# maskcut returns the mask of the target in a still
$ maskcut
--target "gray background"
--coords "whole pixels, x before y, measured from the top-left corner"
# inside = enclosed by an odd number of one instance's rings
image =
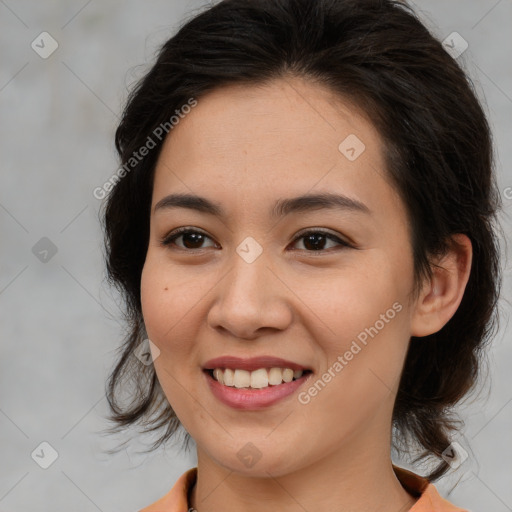
[[[147,70],[159,45],[205,1],[165,0],[62,1],[0,0],[0,336],[0,512],[37,510],[125,512],[138,510],[165,494],[183,471],[195,464],[194,454],[185,454],[173,446],[150,455],[137,453],[149,440],[132,439],[126,449],[111,457],[103,452],[124,438],[99,435],[106,428],[104,386],[122,336],[119,297],[103,283],[102,236],[98,221],[99,200],[93,196],[92,189],[103,184],[117,168],[112,136],[129,86]],[[460,410],[466,426],[457,440],[469,453],[469,458],[451,476],[436,483],[441,493],[457,504],[473,511],[512,511],[512,396],[510,369],[512,365],[510,313],[511,273],[507,264],[501,306],[501,326],[490,353],[489,380],[478,397],[471,397]],[[512,184],[512,57],[512,0],[430,0],[415,3],[424,21],[441,40],[456,30],[470,45],[459,59],[471,75],[487,112],[495,137],[500,188],[504,202],[503,222],[506,239],[510,239],[512,194],[504,193]],[[60,46],[48,59],[41,58],[30,46],[44,30],[50,33]],[[46,440],[59,454],[49,469],[42,469],[30,456]],[[41,262],[32,249],[49,244],[47,237],[58,251]]]

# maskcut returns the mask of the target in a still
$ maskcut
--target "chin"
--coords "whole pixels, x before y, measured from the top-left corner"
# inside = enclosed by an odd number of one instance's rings
[[[272,445],[267,442],[264,448],[258,448],[258,442],[247,441],[246,443],[236,442],[236,449],[232,451],[232,445],[228,448],[217,446],[209,452],[217,464],[232,472],[245,476],[249,476],[259,478],[279,477],[290,473],[298,469],[300,462],[292,458],[293,453],[297,451],[292,449],[288,450],[278,450],[276,445]]]

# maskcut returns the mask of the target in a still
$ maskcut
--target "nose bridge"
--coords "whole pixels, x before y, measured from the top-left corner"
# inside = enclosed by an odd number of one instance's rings
[[[231,268],[230,272],[226,276],[222,299],[227,302],[233,301],[233,306],[237,304],[246,308],[259,308],[261,300],[269,300],[268,295],[272,293],[273,286],[269,286],[269,275],[272,275],[269,268],[268,254],[263,254],[263,248],[259,249],[254,242],[249,240],[241,243],[229,259]]]

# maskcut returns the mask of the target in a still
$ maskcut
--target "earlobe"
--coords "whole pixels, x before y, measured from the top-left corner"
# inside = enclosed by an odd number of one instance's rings
[[[470,239],[465,234],[456,234],[451,237],[450,247],[446,254],[432,262],[432,278],[425,283],[414,306],[411,321],[411,336],[422,337],[439,331],[450,319],[455,313],[460,304],[470,275],[472,259],[472,247]]]

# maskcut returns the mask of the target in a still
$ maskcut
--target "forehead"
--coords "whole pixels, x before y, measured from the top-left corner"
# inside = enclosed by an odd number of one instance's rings
[[[286,78],[273,81],[264,85],[231,85],[222,87],[199,98],[196,106],[180,119],[166,138],[155,171],[153,205],[165,195],[172,192],[214,195],[221,203],[224,198],[234,206],[239,202],[273,200],[277,197],[315,192],[337,191],[373,205],[377,200],[388,199],[396,203],[396,194],[388,182],[383,154],[382,141],[376,129],[365,115],[324,87],[295,78]]]

